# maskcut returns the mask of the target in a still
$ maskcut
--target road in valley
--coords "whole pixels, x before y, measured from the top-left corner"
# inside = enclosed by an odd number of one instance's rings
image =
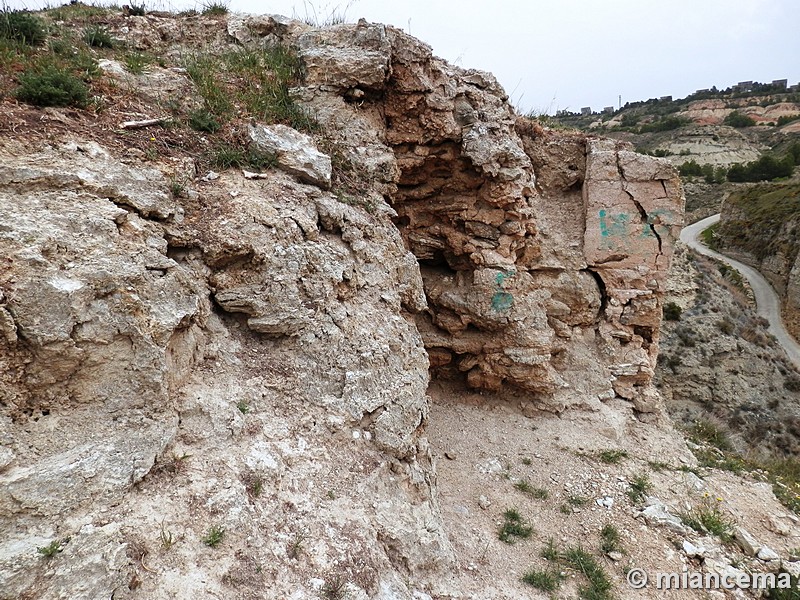
[[[699,253],[725,263],[739,271],[748,281],[754,293],[757,305],[757,313],[769,322],[769,332],[776,338],[796,367],[800,368],[800,346],[787,331],[781,318],[780,303],[779,297],[766,279],[756,269],[712,250],[701,243],[698,239],[702,231],[720,220],[720,214],[715,214],[683,228],[680,234],[680,240],[695,251]]]

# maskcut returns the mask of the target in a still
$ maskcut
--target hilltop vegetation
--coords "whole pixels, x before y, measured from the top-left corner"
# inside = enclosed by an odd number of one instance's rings
[[[781,84],[761,84],[756,82],[747,87],[746,91],[736,88],[704,90],[675,101],[670,97],[628,103],[619,110],[601,113],[583,114],[562,111],[552,120],[559,125],[600,132],[606,135],[632,142],[638,151],[667,159],[682,170],[684,176],[703,177],[707,183],[758,181],[790,176],[792,168],[798,163],[800,126],[800,92]],[[756,164],[765,154],[769,157]]]

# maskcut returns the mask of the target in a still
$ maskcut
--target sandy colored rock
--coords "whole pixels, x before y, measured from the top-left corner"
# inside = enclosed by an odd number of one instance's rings
[[[284,125],[250,125],[249,132],[250,138],[261,151],[275,158],[278,167],[286,172],[296,176],[302,181],[316,185],[325,189],[329,188],[331,183],[331,161],[330,157],[318,151],[310,137]]]

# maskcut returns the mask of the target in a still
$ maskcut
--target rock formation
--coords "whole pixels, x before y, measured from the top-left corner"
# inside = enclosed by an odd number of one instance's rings
[[[150,162],[80,114],[56,113],[55,119],[78,124],[19,143],[10,130],[15,119],[45,118],[41,110],[15,106],[0,136],[0,434],[0,527],[0,598],[195,597],[202,593],[249,599],[268,589],[277,597],[308,597],[336,572],[356,598],[405,598],[453,564],[453,553],[439,514],[434,470],[426,442],[428,365],[438,377],[460,377],[477,390],[515,389],[529,407],[560,411],[573,404],[601,410],[604,400],[658,416],[658,397],[652,388],[664,281],[683,211],[680,184],[672,168],[616,142],[548,131],[515,114],[499,84],[487,73],[456,68],[433,56],[429,47],[394,28],[365,23],[316,28],[281,18],[231,15],[224,24],[211,18],[188,24],[221,43],[252,47],[280,43],[297,48],[307,75],[295,94],[322,126],[315,140],[281,126],[250,124],[252,142],[276,156],[276,168],[262,173],[198,173],[188,155]],[[147,16],[117,28],[138,46],[158,39],[167,54],[190,39],[173,17]],[[170,89],[190,88],[183,74],[155,67],[144,79],[179,78]],[[216,556],[206,532],[223,530],[232,552]],[[361,182],[358,194],[336,186],[345,171]],[[186,177],[187,191],[170,194],[170,181]],[[130,81],[123,69],[107,69],[108,78]],[[49,547],[62,556],[47,561],[36,550]],[[158,555],[158,577],[143,576]]]

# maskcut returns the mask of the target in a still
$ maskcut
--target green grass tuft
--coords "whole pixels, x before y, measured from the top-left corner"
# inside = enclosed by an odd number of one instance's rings
[[[116,45],[108,32],[104,27],[94,25],[86,28],[84,31],[83,39],[86,44],[92,47],[101,48],[112,48]]]
[[[554,592],[559,586],[562,578],[559,573],[548,570],[531,570],[523,576],[522,581],[538,590],[546,592]]]
[[[215,16],[226,15],[229,11],[229,4],[226,2],[211,2],[203,5],[202,14],[206,16]]]
[[[514,484],[514,487],[518,490],[537,499],[545,500],[549,497],[549,493],[546,489],[535,487],[525,480],[522,480]]]
[[[215,525],[210,527],[206,535],[202,538],[202,542],[206,545],[213,548],[219,545],[223,540],[225,534],[225,530],[221,526]]]
[[[735,524],[733,520],[722,512],[718,504],[721,500],[717,498],[717,504],[707,497],[702,504],[689,511],[684,512],[679,515],[683,523],[697,532],[703,534],[715,535],[724,541],[731,541],[733,528]]]
[[[500,540],[508,544],[513,544],[518,540],[515,538],[524,539],[529,538],[532,534],[532,527],[526,522],[522,518],[519,512],[515,509],[509,509],[504,512],[504,522],[499,531],[498,536]]]
[[[245,148],[223,143],[215,147],[212,152],[211,159],[211,163],[214,168],[222,169],[247,167],[253,169],[259,170],[273,167],[276,163],[275,157],[260,151],[252,147],[245,147]]]
[[[604,463],[609,464],[618,464],[624,459],[628,457],[628,452],[624,450],[612,449],[600,451],[598,455],[600,460]]]
[[[601,542],[600,548],[603,553],[607,554],[611,552],[622,552],[622,548],[620,544],[620,534],[618,529],[612,524],[605,524],[601,530],[600,536]]]
[[[578,591],[580,600],[613,600],[611,582],[605,570],[592,555],[580,546],[567,548],[562,557],[563,561],[572,568],[585,576],[588,582],[586,586],[580,586]]]
[[[653,487],[649,477],[645,474],[639,474],[632,479],[629,483],[629,487],[626,493],[633,504],[638,504],[644,501],[648,493]]]
[[[270,48],[233,50],[218,56],[207,54],[195,55],[185,62],[188,77],[192,80],[204,101],[203,109],[217,122],[221,124],[235,116],[246,116],[261,122],[286,124],[296,129],[311,132],[317,131],[319,127],[314,118],[294,100],[290,91],[303,77],[302,61],[294,50],[284,46],[276,46]]]
[[[216,133],[222,126],[212,113],[206,109],[198,109],[190,112],[188,121],[191,128],[199,132]]]
[[[549,538],[546,546],[541,550],[540,555],[543,558],[549,561],[555,561],[559,560],[559,554],[555,545],[553,538]]]

